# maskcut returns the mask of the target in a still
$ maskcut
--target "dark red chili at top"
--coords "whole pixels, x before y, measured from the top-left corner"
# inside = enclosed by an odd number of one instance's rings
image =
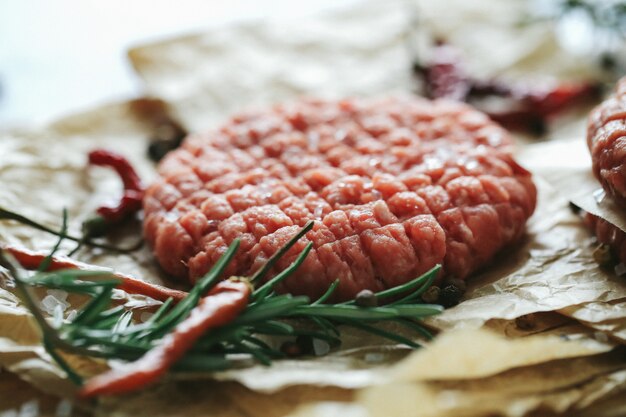
[[[424,81],[424,87],[426,95],[431,98],[444,98],[461,101],[465,101],[472,85],[462,64],[462,57],[458,50],[450,45],[438,40],[435,49],[427,66],[415,66],[415,70],[420,73]]]
[[[430,98],[444,98],[469,102],[490,97],[508,98],[508,101],[498,111],[486,112],[492,119],[511,129],[526,130],[539,134],[543,133],[549,117],[569,107],[589,99],[597,98],[600,94],[599,84],[591,82],[559,83],[546,87],[531,87],[516,83],[507,83],[500,79],[486,80],[473,79],[467,76],[461,55],[454,47],[441,41],[437,41],[433,49],[431,58],[426,65],[418,64],[414,65],[414,71],[423,81],[425,95]]]
[[[588,98],[598,97],[600,92],[599,86],[595,83],[586,83],[560,83],[543,91],[529,91],[524,98],[528,103],[529,107],[533,107],[538,114],[548,115],[556,113],[568,106]]]

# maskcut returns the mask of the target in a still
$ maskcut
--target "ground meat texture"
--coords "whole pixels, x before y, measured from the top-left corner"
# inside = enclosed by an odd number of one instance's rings
[[[588,146],[591,152],[593,172],[604,188],[608,195],[612,196],[617,203],[626,208],[626,76],[617,85],[615,94],[595,108],[590,114],[588,122],[587,139]]]
[[[594,109],[588,117],[587,143],[591,153],[593,172],[605,191],[621,207],[626,208],[626,76],[618,82],[615,93]],[[602,219],[587,213],[584,220],[596,235],[599,242],[610,246],[613,256],[621,262],[626,264],[626,235],[621,229]]]
[[[314,220],[314,228],[272,269],[270,277],[289,265],[309,241],[314,246],[301,268],[276,289],[280,291],[319,297],[336,280],[340,281],[335,300],[350,299],[363,289],[378,291],[404,283],[441,263],[445,274],[463,279],[492,260],[497,252],[519,239],[536,204],[536,191],[529,173],[511,159],[509,134],[481,113],[464,104],[444,101],[426,101],[412,96],[376,99],[355,99],[336,101],[306,100],[237,116],[215,131],[188,137],[181,148],[165,156],[158,169],[160,176],[146,191],[144,233],[163,269],[175,277],[192,282],[207,272],[237,237],[241,240],[240,249],[226,274],[251,275],[309,220]]]

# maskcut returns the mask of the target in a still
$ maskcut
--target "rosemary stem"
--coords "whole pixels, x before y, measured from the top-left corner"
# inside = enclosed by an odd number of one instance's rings
[[[377,326],[378,321],[395,321],[422,336],[429,337],[429,332],[419,324],[418,319],[441,312],[442,306],[421,303],[418,296],[433,283],[440,270],[437,266],[421,276],[401,286],[379,292],[377,297],[403,297],[385,306],[357,306],[353,300],[343,303],[327,303],[340,285],[340,280],[335,280],[318,300],[312,302],[309,297],[275,293],[274,286],[293,274],[307,258],[314,244],[308,242],[289,266],[255,290],[244,310],[234,319],[202,336],[185,354],[175,367],[179,370],[199,369],[213,371],[238,365],[243,354],[246,358],[267,365],[284,354],[264,341],[263,335],[296,338],[325,340],[333,349],[341,344],[339,325],[352,327],[416,348],[420,346],[409,338]],[[173,299],[166,300],[150,319],[142,323],[133,322],[131,310],[111,304],[111,293],[119,281],[105,278],[93,281],[83,280],[86,275],[95,273],[73,270],[38,272],[28,278],[21,276],[22,267],[8,251],[0,249],[0,264],[14,277],[18,294],[40,328],[44,346],[58,366],[79,386],[82,382],[81,376],[71,368],[60,353],[65,352],[86,356],[133,361],[160,344],[162,339],[188,317],[192,316],[199,301],[221,279],[224,272],[233,260],[240,241],[236,239],[208,273],[197,281],[186,297],[173,306]],[[31,290],[32,286],[61,289],[73,294],[88,295],[90,299],[71,322],[60,323],[57,329],[48,322]],[[287,251],[314,226],[312,221],[280,248],[250,280],[258,282]],[[67,237],[67,214],[64,210],[63,226],[59,233],[47,228],[49,232],[58,236],[59,240],[46,260],[51,258]],[[7,213],[0,207],[0,218],[7,218]],[[44,261],[40,266],[43,270],[49,265]]]
[[[273,255],[270,258],[257,272],[250,277],[250,282],[254,284],[267,274],[277,261],[302,237],[309,231],[313,228],[315,222],[311,220],[292,238],[282,247]]]
[[[143,239],[140,239],[138,242],[127,248],[121,248],[103,243],[98,243],[83,237],[78,237],[71,235],[66,232],[61,233],[53,229],[17,213],[4,208],[0,207],[0,220],[2,219],[13,220],[32,227],[38,230],[57,236],[62,239],[70,240],[80,244],[85,243],[90,246],[114,252],[123,253],[130,253],[140,248],[143,244]]]
[[[7,269],[15,281],[16,286],[21,295],[22,300],[33,315],[43,334],[43,337],[51,344],[55,345],[59,348],[79,354],[89,356],[96,356],[92,350],[73,346],[62,339],[57,333],[49,324],[41,312],[31,295],[26,285],[18,271],[17,262],[7,253],[0,247],[0,265]]]
[[[340,282],[338,279],[332,283],[324,294],[317,300],[313,303],[311,304],[315,305],[324,304],[332,295],[338,286]]]
[[[288,267],[269,281],[256,290],[255,291],[252,296],[252,300],[256,300],[260,298],[265,298],[275,285],[282,281],[292,274],[304,261],[306,257],[312,248],[314,243],[309,242],[304,249],[293,263]]]
[[[53,359],[66,374],[69,379],[75,384],[79,386],[83,386],[83,380],[81,376],[71,368],[71,366],[57,353],[55,348],[52,344],[48,339],[48,337],[44,336],[43,341],[44,347]]]

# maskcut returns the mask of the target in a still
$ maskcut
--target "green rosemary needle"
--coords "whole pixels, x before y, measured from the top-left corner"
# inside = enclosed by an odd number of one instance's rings
[[[313,245],[309,243],[288,267],[264,283],[259,282],[286,252],[314,225],[310,222],[282,248],[249,280],[257,285],[245,310],[231,322],[204,335],[176,365],[173,371],[213,371],[241,365],[240,357],[244,355],[261,364],[270,365],[273,360],[284,357],[284,353],[272,347],[259,337],[295,337],[323,340],[333,347],[340,345],[342,328],[351,327],[415,348],[420,346],[416,340],[381,328],[377,323],[386,321],[397,322],[421,337],[433,337],[418,320],[442,312],[443,306],[421,303],[420,295],[430,286],[440,270],[439,265],[419,277],[398,287],[373,294],[379,299],[393,300],[384,306],[358,307],[353,300],[338,304],[328,303],[340,283],[337,279],[320,298],[312,301],[309,297],[278,294],[274,291],[276,285],[293,274],[304,261]],[[87,356],[133,361],[143,356],[190,314],[204,295],[219,281],[225,278],[222,273],[233,259],[240,242],[235,240],[213,268],[195,284],[186,297],[175,305],[172,299],[165,301],[146,322],[135,322],[131,312],[113,303],[111,299],[112,290],[120,283],[110,273],[75,270],[61,270],[43,273],[44,268],[27,278],[20,271],[20,266],[0,249],[0,262],[14,278],[25,304],[31,311],[42,330],[44,346],[70,379],[78,384],[82,379],[58,354],[59,350]],[[30,291],[30,287],[50,288],[88,296],[89,300],[72,320],[62,321],[56,328],[50,325],[39,309]],[[52,257],[64,239],[71,239],[66,232],[67,219],[65,214],[61,232],[50,231],[59,236],[59,241],[47,259]]]
[[[61,231],[57,231],[25,216],[2,207],[0,207],[0,220],[11,220],[58,237],[64,240],[74,241],[80,245],[86,244],[85,245],[118,253],[129,253],[137,250],[144,244],[143,239],[141,239],[135,244],[127,248],[123,248],[108,244],[95,242],[87,236],[83,236],[79,237],[71,235],[67,232],[66,222]],[[64,211],[63,217],[65,223],[67,220],[67,214],[65,209]]]

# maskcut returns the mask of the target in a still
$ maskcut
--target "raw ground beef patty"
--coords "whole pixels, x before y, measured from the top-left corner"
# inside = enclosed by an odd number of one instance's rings
[[[601,183],[607,194],[613,197],[617,203],[626,208],[626,76],[618,82],[615,94],[600,104],[590,113],[587,132],[587,143],[591,153],[593,171],[595,176]]]
[[[589,115],[587,135],[587,143],[591,153],[593,172],[606,192],[622,207],[626,208],[626,76],[618,82],[615,94],[610,97],[595,108]],[[597,236],[599,242],[610,246],[614,254],[621,262],[626,264],[626,235],[622,230],[605,220],[599,218],[588,213],[585,220]]]
[[[332,101],[306,100],[237,116],[215,131],[188,137],[181,148],[167,155],[158,168],[160,178],[148,189],[144,202],[145,213],[144,232],[162,268],[175,277],[192,281],[206,273],[236,237],[241,239],[240,249],[227,274],[248,275],[256,270],[309,220],[315,220],[314,228],[277,264],[275,272],[286,267],[310,240],[314,247],[301,268],[277,290],[316,297],[322,294],[335,279],[340,279],[336,300],[352,298],[362,289],[378,290],[399,285],[442,263],[446,275],[462,279],[491,260],[498,251],[519,238],[536,204],[536,190],[529,173],[514,162],[509,153],[511,140],[506,132],[483,114],[463,104],[443,101],[428,101],[412,97]]]

